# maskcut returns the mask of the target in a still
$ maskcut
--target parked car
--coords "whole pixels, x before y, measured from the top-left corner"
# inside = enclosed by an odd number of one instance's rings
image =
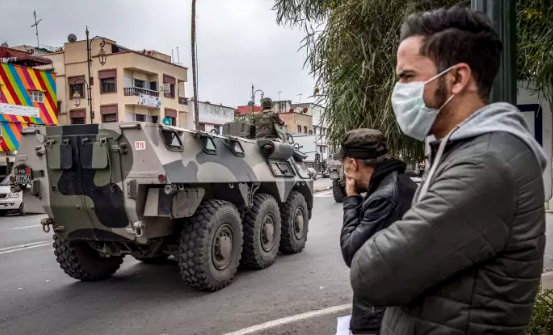
[[[0,183],[0,215],[4,215],[10,212],[15,212],[21,215],[25,215],[24,205],[23,200],[23,192],[11,193],[10,186],[9,175]]]

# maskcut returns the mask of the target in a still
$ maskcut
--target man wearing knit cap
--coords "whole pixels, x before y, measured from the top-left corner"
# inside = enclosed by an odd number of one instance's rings
[[[346,133],[342,141],[340,150],[337,156],[342,160],[346,182],[346,197],[343,202],[343,225],[340,241],[343,258],[349,267],[353,258],[358,249],[371,237],[379,231],[386,228],[395,221],[400,219],[409,208],[417,186],[405,173],[406,164],[387,155],[386,139],[380,131],[371,129],[357,129]],[[383,307],[376,307],[365,301],[358,298],[354,291],[352,314],[350,328],[353,334],[378,334],[384,311]],[[359,194],[366,193],[364,197]]]

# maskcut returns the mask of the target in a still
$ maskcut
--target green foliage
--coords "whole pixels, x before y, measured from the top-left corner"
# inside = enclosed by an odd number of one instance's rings
[[[534,305],[533,313],[529,327],[527,331],[527,335],[549,335],[553,334],[553,290],[541,290],[540,287],[540,292],[536,298]]]
[[[275,0],[274,8],[277,12],[277,22],[282,25],[302,27],[307,32],[302,46],[307,52],[306,65],[314,76],[321,94],[318,102],[328,108],[323,118],[329,125],[328,140],[338,144],[345,131],[362,127],[379,129],[387,136],[391,153],[410,161],[421,161],[424,155],[424,145],[402,134],[395,120],[390,101],[391,92],[396,81],[395,68],[400,26],[405,16],[415,11],[451,6],[455,4],[471,2],[458,0]],[[553,20],[545,19],[553,17],[553,3],[549,0],[517,0],[518,57],[517,62],[519,78],[533,80],[549,101],[553,103]]]

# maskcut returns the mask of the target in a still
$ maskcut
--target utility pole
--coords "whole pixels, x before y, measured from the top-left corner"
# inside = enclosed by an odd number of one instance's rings
[[[303,94],[299,94],[296,96],[299,96],[299,103],[301,103],[301,98]]]
[[[37,41],[37,48],[41,47],[40,46],[39,39],[38,28],[38,24],[43,20],[41,19],[37,21],[36,10],[34,10],[34,19],[35,23],[30,27],[35,27],[36,31]]]
[[[494,82],[490,96],[490,102],[506,102],[517,105],[517,89],[516,85],[517,81],[516,52],[516,1],[492,0],[471,0],[471,9],[483,12],[491,19],[503,45],[503,50],[499,72]]]
[[[199,117],[198,94],[197,82],[196,59],[197,55],[196,38],[196,0],[192,0],[191,36],[191,44],[192,62],[193,80],[194,100],[193,105],[194,103],[194,107],[195,127],[196,131],[200,131]]]

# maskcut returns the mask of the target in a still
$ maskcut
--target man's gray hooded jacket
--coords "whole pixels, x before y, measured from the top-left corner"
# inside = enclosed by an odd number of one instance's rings
[[[545,233],[544,191],[542,172],[549,165],[541,148],[528,131],[522,115],[514,106],[502,102],[487,106],[476,112],[458,127],[451,136],[427,192],[419,198],[416,193],[412,208],[398,221],[369,239],[356,253],[351,266],[351,283],[356,294],[375,305],[394,306],[387,309],[382,325],[381,334],[433,334],[523,334],[529,321],[543,268]],[[437,140],[431,144],[431,159],[439,144]]]

